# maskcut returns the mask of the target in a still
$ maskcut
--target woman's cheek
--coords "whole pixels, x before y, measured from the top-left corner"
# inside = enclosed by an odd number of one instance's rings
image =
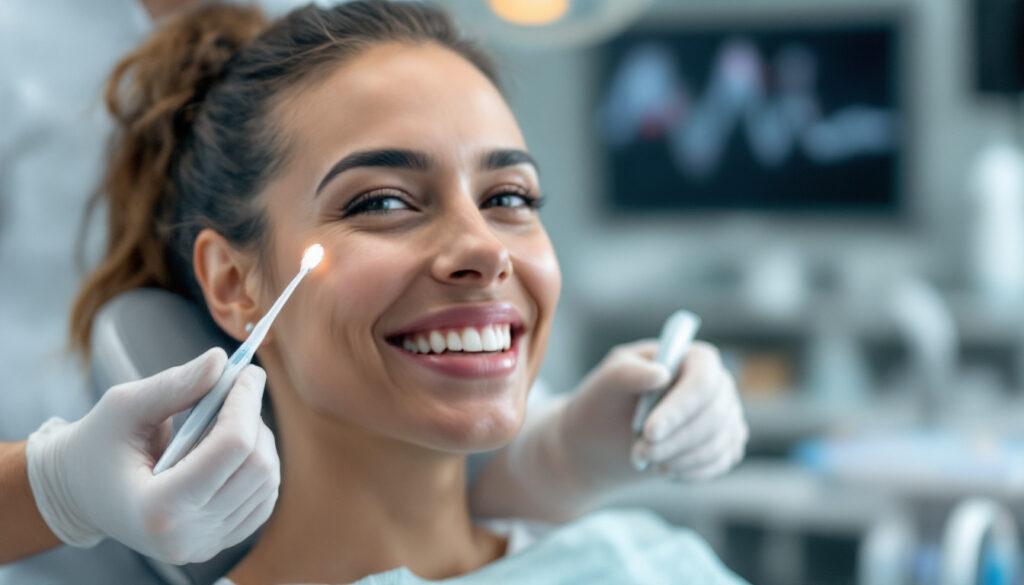
[[[324,262],[328,264],[328,271],[323,275],[320,293],[327,297],[326,302],[338,304],[343,318],[354,319],[364,322],[369,319],[375,320],[380,317],[401,293],[414,275],[408,272],[409,250],[400,241],[368,237],[352,238],[332,246]]]
[[[559,264],[549,239],[544,235],[532,241],[530,246],[524,246],[516,269],[527,292],[535,306],[536,314],[536,324],[531,336],[530,351],[528,357],[530,376],[535,377],[539,371],[547,348],[553,317],[561,290],[561,276]]]
[[[545,232],[533,238],[522,247],[522,252],[518,256],[519,269],[525,285],[538,306],[540,318],[553,312],[560,294],[562,282],[559,263],[553,247]]]
[[[371,372],[365,366],[379,362],[379,351],[373,337],[378,320],[401,293],[404,285],[396,247],[389,244],[358,241],[354,238],[333,242],[323,237],[326,253],[320,265],[306,277],[285,309],[290,312],[287,325],[279,329],[283,338],[289,339],[295,346],[281,349],[291,363],[288,367],[299,391],[308,395],[304,399],[330,411],[340,404],[336,395],[339,388],[363,386],[373,381],[361,379]]]

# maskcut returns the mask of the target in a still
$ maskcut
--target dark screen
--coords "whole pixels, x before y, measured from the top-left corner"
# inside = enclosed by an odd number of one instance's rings
[[[899,169],[902,147],[899,88],[897,27],[892,23],[836,27],[777,27],[628,33],[606,46],[597,113],[598,136],[606,151],[613,203],[620,209],[729,211],[834,212],[882,215],[899,213]]]
[[[974,0],[972,3],[974,20],[973,35],[975,72],[977,89],[985,93],[1006,95],[1016,98],[1024,91],[1024,0]]]

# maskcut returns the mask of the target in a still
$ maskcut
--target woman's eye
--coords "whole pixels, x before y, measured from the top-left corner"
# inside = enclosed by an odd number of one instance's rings
[[[400,198],[396,196],[386,195],[379,195],[360,198],[346,206],[343,217],[361,214],[381,214],[396,210],[405,209],[411,209],[411,207]]]
[[[527,208],[538,209],[541,203],[539,199],[525,194],[514,192],[503,192],[495,195],[486,200],[481,207],[484,208],[494,207]]]

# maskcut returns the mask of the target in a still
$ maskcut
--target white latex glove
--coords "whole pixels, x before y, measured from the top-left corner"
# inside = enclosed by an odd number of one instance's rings
[[[703,480],[724,473],[742,459],[749,433],[733,378],[723,365],[717,350],[707,343],[694,342],[682,362],[677,376],[653,361],[658,346],[656,340],[645,340],[615,347],[586,378],[565,405],[561,420],[566,459],[587,485],[615,487],[638,476],[638,467],[681,480]],[[675,381],[651,413],[644,426],[642,439],[635,439],[631,425],[639,394],[668,384],[674,377]]]
[[[675,377],[654,361],[658,341],[646,340],[615,347],[585,378],[575,391],[554,401],[542,412],[530,412],[521,433],[483,469],[471,489],[471,508],[479,517],[529,517],[551,522],[564,522],[595,506],[613,490],[652,476],[661,475],[680,480],[702,480],[724,473],[742,459],[749,433],[733,378],[723,365],[717,350],[707,343],[694,342],[681,364],[678,377],[647,419],[642,440],[634,437],[631,426],[639,394],[668,384]],[[631,459],[650,462],[642,472]]]
[[[189,362],[145,379],[112,387],[89,413],[72,424],[55,417],[47,422],[27,439],[26,452],[30,484],[41,514],[54,534],[71,546],[90,547],[109,536],[149,557],[176,564],[204,561],[249,536],[267,520],[276,502],[280,480],[279,460],[272,434],[260,417],[266,373],[256,366],[247,367],[239,376],[208,435],[175,466],[154,477],[152,469],[171,436],[170,416],[193,405],[215,384],[227,360],[222,349],[214,349]]]

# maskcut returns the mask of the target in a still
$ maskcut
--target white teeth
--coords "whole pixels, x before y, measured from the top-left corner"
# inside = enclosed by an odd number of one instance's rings
[[[445,339],[439,331],[431,331],[429,340],[430,346],[434,353],[443,353],[447,347]]]
[[[472,352],[478,352],[484,350],[480,333],[475,328],[468,327],[463,330],[462,336],[463,346],[463,351]]]
[[[462,351],[463,347],[462,340],[459,334],[453,331],[449,331],[447,335],[447,348],[451,351]]]
[[[483,352],[504,351],[511,348],[511,324],[497,324],[480,327],[466,327],[461,332],[450,330],[446,332],[439,330],[406,335],[402,337],[400,344],[403,349],[411,352],[424,354],[449,352]]]
[[[481,341],[484,351],[497,351],[500,347],[494,328],[491,326],[487,326],[482,329]]]

